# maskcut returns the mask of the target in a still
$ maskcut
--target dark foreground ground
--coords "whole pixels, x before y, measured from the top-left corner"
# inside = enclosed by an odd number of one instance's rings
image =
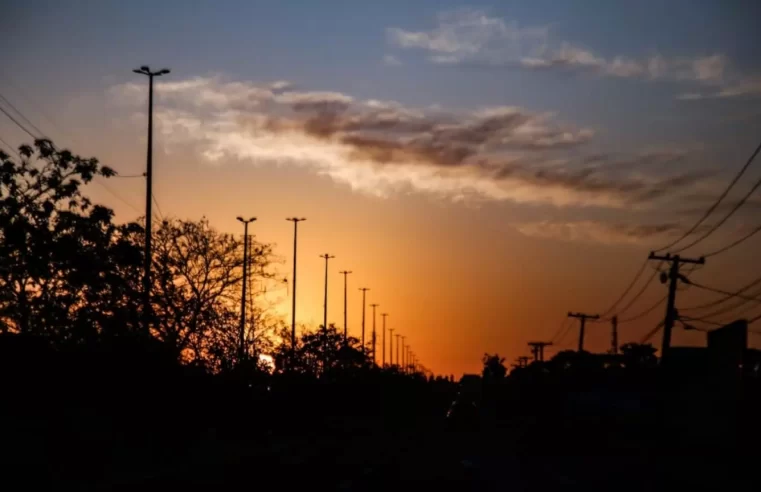
[[[131,363],[113,354],[62,360],[53,355],[23,360],[7,355],[2,363],[0,487],[4,490],[230,490],[253,489],[302,490],[555,490],[648,490],[702,488],[729,490],[758,490],[758,416],[749,394],[737,399],[737,388],[693,391],[678,385],[658,389],[671,395],[668,399],[645,392],[617,392],[609,388],[556,388],[552,391],[506,385],[477,394],[457,393],[457,387],[405,379],[344,380],[327,384],[291,379],[271,379],[243,391],[240,381],[214,379],[173,367]],[[447,418],[453,400],[458,402]]]

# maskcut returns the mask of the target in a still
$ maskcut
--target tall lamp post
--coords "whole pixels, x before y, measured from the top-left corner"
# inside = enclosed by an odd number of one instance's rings
[[[347,281],[348,275],[353,272],[346,270],[338,272],[344,276],[344,345],[348,345],[348,336],[347,315]]]
[[[133,72],[148,76],[149,80],[149,94],[147,152],[146,187],[145,236],[143,290],[143,315],[144,327],[146,334],[150,333],[151,306],[150,301],[151,273],[152,251],[151,247],[152,233],[152,189],[153,167],[152,159],[153,129],[153,78],[171,73],[169,69],[163,69],[152,72],[149,67],[144,65],[138,69],[134,69]]]
[[[362,316],[361,333],[362,353],[366,355],[365,336],[365,323],[366,301],[366,292],[371,289],[362,287],[358,289],[362,292]]]
[[[324,317],[323,328],[327,331],[327,315],[328,283],[328,266],[329,260],[335,258],[335,256],[327,254],[321,255],[319,256],[325,259],[325,267],[324,290]]]
[[[293,261],[292,302],[292,319],[291,342],[291,354],[294,354],[296,346],[296,284],[297,262],[297,241],[298,223],[306,220],[306,218],[289,217],[291,218],[285,219],[294,223]]]
[[[248,219],[238,216],[236,219],[244,224],[244,240],[243,263],[242,286],[241,308],[241,312],[239,340],[240,345],[239,350],[240,361],[243,361],[245,354],[245,332],[246,310],[246,297],[248,274],[248,224],[257,220],[255,216]]]

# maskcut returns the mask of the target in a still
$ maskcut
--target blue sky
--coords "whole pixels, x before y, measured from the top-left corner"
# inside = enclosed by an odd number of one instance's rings
[[[692,84],[669,81],[646,83],[638,80],[597,77],[574,71],[532,71],[514,67],[490,67],[468,64],[452,67],[426,63],[420,50],[401,49],[388,41],[387,29],[395,27],[415,32],[435,29],[439,13],[465,8],[481,10],[487,16],[523,27],[547,27],[554,43],[568,42],[606,58],[621,56],[639,59],[659,54],[669,58],[723,55],[734,70],[758,78],[761,44],[756,23],[761,10],[756,2],[626,2],[506,2],[465,5],[459,2],[258,2],[236,1],[210,2],[98,2],[31,2],[6,2],[3,59],[17,77],[34,85],[46,81],[54,70],[64,90],[98,89],[135,63],[169,60],[177,76],[222,73],[246,80],[286,79],[309,88],[344,92],[359,97],[396,100],[412,105],[442,104],[469,107],[499,103],[517,104],[537,110],[556,111],[577,123],[603,127],[618,145],[623,138],[634,144],[670,139],[702,139],[729,127],[705,116],[720,111],[730,118],[748,111],[747,98],[718,101],[675,101],[676,93],[696,89]],[[401,67],[386,67],[382,62],[384,55],[393,55],[404,63]],[[649,129],[659,136],[646,135]]]

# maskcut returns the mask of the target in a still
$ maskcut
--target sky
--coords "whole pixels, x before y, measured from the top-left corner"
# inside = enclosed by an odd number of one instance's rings
[[[343,323],[343,270],[349,270],[349,331],[358,337],[361,323],[361,287],[368,287],[367,302],[388,316],[388,326],[403,334],[422,362],[437,373],[478,372],[482,354],[498,352],[510,361],[527,353],[529,340],[555,340],[551,353],[575,346],[578,328],[567,319],[567,312],[604,313],[629,285],[650,252],[678,238],[713,203],[758,145],[761,134],[761,4],[755,1],[525,2],[176,1],[3,1],[0,5],[0,93],[54,141],[82,155],[95,156],[124,175],[141,174],[145,167],[147,80],[131,71],[142,65],[172,70],[157,81],[155,95],[154,193],[162,215],[191,219],[206,217],[221,231],[242,235],[236,215],[258,216],[251,229],[259,241],[276,243],[281,275],[290,277],[293,229],[286,216],[306,217],[299,230],[298,321],[312,327],[322,322],[323,253],[335,255],[329,266],[329,322]],[[758,236],[709,260],[689,278],[714,288],[736,290],[759,275]],[[88,186],[92,198],[115,209],[117,220],[130,221],[142,215],[145,189],[143,180],[123,178]],[[699,256],[729,244],[757,226],[761,198],[756,194],[715,233],[681,254]],[[647,281],[658,264],[653,262],[617,308],[622,320],[646,310],[665,294],[666,285]],[[755,163],[696,234],[718,221],[761,175],[761,163]],[[663,318],[663,305],[640,318],[619,325],[620,342],[639,341]],[[588,325],[585,349],[603,352],[610,344],[609,322]],[[686,308],[716,299],[717,295],[686,285],[678,294],[677,307]],[[4,116],[0,120],[0,137],[14,147],[30,139]],[[702,333],[676,329],[674,344],[704,344]],[[288,291],[277,311],[289,320]]]

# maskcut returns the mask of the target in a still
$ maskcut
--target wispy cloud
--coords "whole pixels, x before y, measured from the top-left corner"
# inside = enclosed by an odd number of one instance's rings
[[[385,54],[383,58],[383,63],[388,66],[401,66],[402,64],[401,60],[397,57],[393,55],[389,54]]]
[[[733,70],[729,60],[722,54],[714,54],[668,58],[658,54],[639,59],[624,55],[607,57],[567,40],[558,41],[552,38],[550,29],[545,26],[522,27],[513,21],[490,16],[482,10],[462,9],[441,14],[437,18],[437,25],[429,30],[414,31],[395,27],[387,28],[387,38],[391,44],[403,49],[415,49],[424,51],[431,62],[441,64],[475,63],[496,66],[511,65],[533,70],[559,70],[587,72],[602,76],[648,80],[666,80],[692,84],[706,89],[706,95],[695,91],[682,95],[679,99],[700,99],[706,97],[730,97],[753,94],[761,95],[761,79],[750,77]]]
[[[294,90],[289,83],[258,84],[227,80],[222,77],[198,77],[157,84],[156,91],[162,102],[155,118],[165,146],[192,149],[209,162],[219,163],[232,157],[261,165],[291,165],[305,167],[361,192],[382,196],[403,189],[435,194],[455,200],[472,199],[561,206],[624,208],[647,207],[669,195],[676,198],[681,193],[694,193],[709,177],[704,173],[663,173],[667,163],[682,157],[666,152],[621,156],[586,153],[582,150],[594,139],[594,130],[560,120],[556,115],[510,106],[489,107],[465,112],[436,108],[413,108],[393,101],[359,100],[339,92]],[[127,104],[144,104],[144,87],[131,83],[111,88],[111,96]],[[575,149],[574,158],[557,151]]]
[[[581,242],[611,244],[632,244],[649,245],[662,242],[683,232],[684,226],[677,223],[637,224],[612,223],[591,220],[581,221],[542,221],[512,224],[514,228],[524,235],[534,237],[572,242]],[[708,226],[699,228],[698,233]]]

